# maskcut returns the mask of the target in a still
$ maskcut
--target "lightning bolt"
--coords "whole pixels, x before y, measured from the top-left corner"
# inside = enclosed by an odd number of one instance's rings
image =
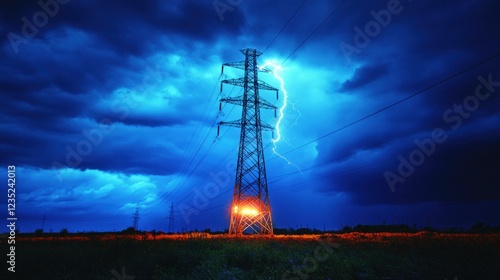
[[[282,66],[278,64],[274,63],[270,61],[266,61],[264,65],[260,66],[259,69],[263,69],[269,66],[273,67],[272,72],[274,76],[280,83],[280,88],[283,93],[284,97],[283,105],[279,109],[279,116],[275,126],[277,138],[272,139],[273,146],[272,150],[275,155],[286,161],[288,165],[291,165],[298,169],[298,171],[302,172],[300,168],[285,157],[277,152],[277,144],[281,139],[282,137],[280,129],[280,126],[283,120],[285,114],[285,110],[289,101],[288,100],[288,93],[285,88],[285,83],[283,79],[278,72],[283,70]],[[295,103],[291,103],[294,110],[298,112],[295,107]]]
[[[296,125],[297,125],[298,121],[298,120],[301,116],[301,115],[300,111],[296,108],[296,103],[294,102],[290,102],[291,106],[292,104],[292,109],[297,112],[298,116],[295,117],[294,122],[291,126],[292,127]]]

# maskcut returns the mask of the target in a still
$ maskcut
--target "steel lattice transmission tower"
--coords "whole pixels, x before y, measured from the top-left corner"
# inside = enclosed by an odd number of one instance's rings
[[[138,230],[138,222],[140,218],[139,215],[139,207],[137,204],[136,209],[132,217],[133,219],[133,223],[132,227],[136,230]]]
[[[247,230],[262,234],[273,234],[273,228],[271,211],[262,140],[262,130],[272,131],[274,128],[262,122],[260,116],[260,109],[278,109],[274,105],[259,96],[259,89],[279,92],[277,89],[258,79],[258,72],[272,72],[268,69],[258,67],[257,59],[262,53],[254,49],[247,48],[240,51],[245,55],[245,61],[222,64],[222,73],[226,65],[227,66],[245,70],[244,77],[235,79],[229,79],[221,81],[221,92],[223,83],[243,87],[243,96],[223,98],[219,101],[242,106],[242,116],[240,120],[218,123],[223,125],[241,128],[234,190],[232,202],[229,234],[241,234]]]
[[[172,201],[171,205],[169,219],[169,230],[168,228],[169,233],[174,233],[174,206]]]

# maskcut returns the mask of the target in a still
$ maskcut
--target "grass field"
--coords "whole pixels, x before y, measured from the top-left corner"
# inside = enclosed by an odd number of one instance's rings
[[[413,233],[355,233],[341,234],[261,237],[247,236],[240,238],[229,238],[224,235],[195,234],[187,235],[162,235],[140,234],[136,235],[112,234],[96,234],[32,237],[20,235],[16,241],[16,270],[15,275],[5,269],[1,279],[115,279],[119,280],[164,279],[391,279],[500,279],[500,234],[448,234],[423,232]],[[2,238],[1,253],[8,252],[6,239]]]

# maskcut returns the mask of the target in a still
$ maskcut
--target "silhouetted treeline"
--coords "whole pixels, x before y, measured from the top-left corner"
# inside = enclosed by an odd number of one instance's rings
[[[352,232],[373,233],[381,232],[398,233],[412,233],[421,231],[451,233],[493,233],[500,232],[500,226],[491,226],[482,222],[478,222],[468,229],[455,227],[443,229],[438,229],[428,226],[422,227],[420,228],[415,225],[411,226],[404,224],[395,224],[389,225],[385,224],[377,225],[367,225],[345,226],[340,230],[322,230],[314,228],[274,228],[274,234],[281,235],[296,235],[311,234],[334,233],[348,233]],[[122,234],[142,234],[149,233],[155,236],[159,234],[172,234],[195,233],[207,233],[212,235],[225,234],[229,233],[227,229],[220,231],[213,231],[209,228],[202,230],[195,229],[188,231],[180,231],[173,233],[154,230],[146,231],[137,230],[132,227],[129,227],[119,232],[97,232],[93,231],[77,232],[71,232],[66,228],[61,229],[60,232],[45,232],[41,229],[37,229],[31,233],[26,233],[16,230],[17,234],[21,234],[31,236],[66,236],[72,234],[79,234],[90,235],[107,233]]]
[[[340,230],[324,230],[304,228],[300,228],[296,229],[292,228],[287,229],[285,228],[274,228],[274,234],[294,235],[309,234],[334,233],[348,233],[352,232],[373,233],[381,232],[398,233],[412,233],[422,231],[449,233],[491,233],[500,232],[500,226],[494,227],[481,222],[478,222],[469,229],[452,227],[453,228],[440,229],[436,229],[430,226],[425,226],[421,228],[404,224],[397,224],[389,225],[385,224],[377,225],[357,225],[353,227],[349,226],[345,226]]]

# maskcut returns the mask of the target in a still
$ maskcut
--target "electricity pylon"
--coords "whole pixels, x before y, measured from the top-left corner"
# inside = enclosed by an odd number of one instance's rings
[[[171,204],[169,220],[169,225],[168,232],[170,233],[174,233],[174,208],[173,201]]]
[[[223,84],[229,84],[243,87],[244,91],[242,96],[223,98],[219,101],[242,106],[242,116],[240,120],[219,123],[218,134],[220,130],[220,125],[241,127],[234,192],[232,201],[229,234],[235,234],[239,235],[248,230],[261,234],[273,234],[272,218],[265,164],[262,140],[262,130],[273,131],[273,127],[261,121],[260,116],[260,109],[272,109],[276,111],[277,107],[259,96],[259,89],[279,92],[277,89],[258,79],[258,72],[273,72],[266,68],[259,68],[256,58],[263,53],[248,48],[240,50],[245,56],[245,61],[222,64],[222,73],[225,66],[234,67],[245,71],[244,77],[235,79],[229,79],[221,81],[221,93]]]
[[[42,229],[42,233],[43,231],[46,218],[46,215],[43,216],[43,217],[41,229]]]
[[[139,215],[139,205],[137,205],[136,208],[136,210],[132,217],[133,219],[133,223],[132,227],[136,230],[138,230],[138,222],[140,218]]]

